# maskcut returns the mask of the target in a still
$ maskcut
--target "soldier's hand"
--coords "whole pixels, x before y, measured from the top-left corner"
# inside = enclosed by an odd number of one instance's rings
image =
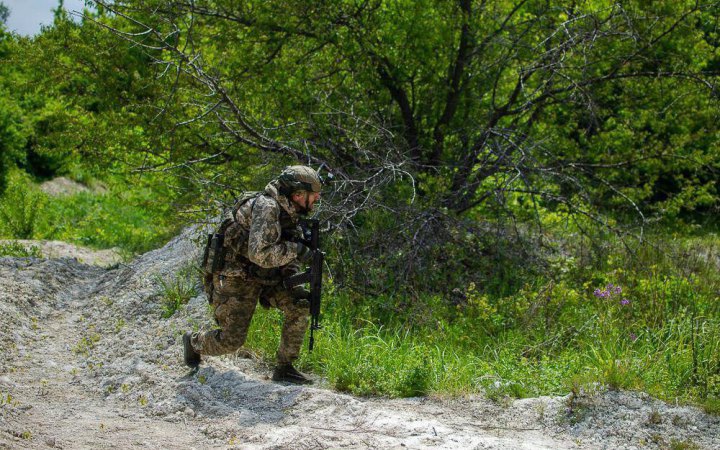
[[[307,262],[311,260],[313,255],[313,253],[311,249],[305,245],[301,243],[297,242],[297,259],[302,262]]]
[[[296,287],[291,290],[291,295],[293,299],[293,303],[300,307],[310,307],[310,301],[309,301],[311,294],[309,291],[301,287]]]
[[[295,299],[309,299],[311,295],[310,291],[302,287],[298,286],[293,288],[292,288],[290,292],[292,297]]]

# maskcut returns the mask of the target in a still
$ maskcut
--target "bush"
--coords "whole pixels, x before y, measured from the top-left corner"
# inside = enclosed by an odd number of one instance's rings
[[[192,267],[187,267],[180,270],[176,276],[168,278],[162,278],[158,276],[155,279],[159,286],[159,295],[161,302],[162,310],[161,317],[165,318],[169,318],[175,314],[180,307],[187,304],[192,297],[197,295],[197,277],[194,275],[198,272]]]
[[[32,239],[37,237],[41,216],[44,212],[48,197],[35,186],[27,175],[20,171],[16,170],[9,175],[8,189],[0,200],[0,232],[4,236],[16,239]]]

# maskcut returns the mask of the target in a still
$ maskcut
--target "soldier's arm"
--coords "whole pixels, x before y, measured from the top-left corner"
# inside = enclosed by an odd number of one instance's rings
[[[281,240],[281,229],[279,221],[280,207],[274,200],[260,196],[253,208],[248,240],[248,258],[254,263],[264,268],[272,268],[286,265],[296,260],[297,256],[297,243]]]

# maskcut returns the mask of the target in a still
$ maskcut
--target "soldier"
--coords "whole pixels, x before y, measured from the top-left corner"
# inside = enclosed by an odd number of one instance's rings
[[[257,301],[266,307],[276,307],[282,311],[284,318],[276,366],[271,379],[299,384],[309,384],[311,380],[293,367],[292,363],[298,357],[308,323],[308,292],[302,288],[284,289],[282,280],[299,272],[301,263],[307,262],[312,256],[310,248],[295,240],[301,232],[298,225],[299,218],[309,214],[320,197],[322,183],[316,171],[306,166],[289,166],[265,187],[264,192],[249,198],[236,207],[232,223],[225,232],[224,244],[225,249],[224,268],[209,279],[206,288],[219,329],[198,333],[187,332],[183,338],[185,364],[194,368],[198,366],[202,355],[221,355],[236,351],[244,344]]]

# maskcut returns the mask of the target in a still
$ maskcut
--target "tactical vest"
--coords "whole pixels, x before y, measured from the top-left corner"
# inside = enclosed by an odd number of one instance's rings
[[[275,284],[281,280],[280,268],[263,268],[250,261],[247,257],[247,243],[249,230],[244,229],[235,219],[240,208],[249,201],[255,201],[264,192],[246,192],[236,202],[232,209],[230,217],[224,219],[215,232],[209,235],[204,254],[202,265],[205,280],[211,282],[213,274],[219,274],[226,266],[244,270],[250,277],[265,284]],[[279,218],[281,230],[281,239],[293,241],[299,237],[299,229],[288,212],[281,208]]]

